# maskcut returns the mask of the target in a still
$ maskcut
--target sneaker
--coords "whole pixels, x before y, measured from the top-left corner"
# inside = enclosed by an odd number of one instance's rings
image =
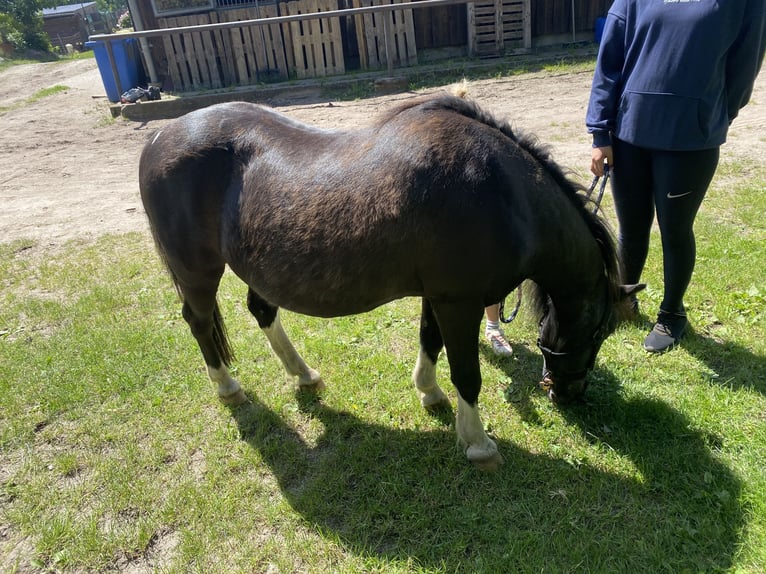
[[[644,341],[643,346],[646,351],[654,353],[660,353],[669,350],[673,347],[681,340],[685,333],[688,323],[686,315],[660,311],[656,322],[652,330]]]
[[[503,332],[499,330],[488,330],[484,332],[491,346],[494,353],[499,356],[511,356],[513,353],[512,348],[505,338]]]

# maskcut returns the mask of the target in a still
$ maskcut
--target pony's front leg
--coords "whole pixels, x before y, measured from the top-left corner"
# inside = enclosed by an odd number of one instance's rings
[[[456,420],[456,430],[460,441],[464,447],[467,458],[481,470],[494,470],[503,463],[503,459],[498,450],[495,442],[489,438],[484,429],[479,413],[477,400],[470,404],[459,392]]]
[[[277,307],[270,305],[250,289],[248,293],[248,308],[255,317],[268,340],[273,351],[281,361],[288,374],[297,377],[298,388],[305,391],[318,392],[325,386],[318,372],[308,367],[296,350],[282,327]]]
[[[478,355],[479,346],[478,333],[484,307],[479,303],[461,302],[463,303],[444,303],[434,304],[434,311],[446,346],[452,381],[458,392],[458,406],[456,418],[456,429],[459,441],[463,445],[467,458],[479,468],[483,470],[495,470],[503,461],[496,444],[485,432],[478,409],[478,399],[481,386],[481,378]]]
[[[415,386],[418,392],[421,405],[427,409],[435,409],[449,405],[449,399],[437,384],[436,379],[436,364],[443,345],[443,340],[430,303],[424,298],[422,302],[422,306],[419,337],[420,343],[419,353],[412,377]]]

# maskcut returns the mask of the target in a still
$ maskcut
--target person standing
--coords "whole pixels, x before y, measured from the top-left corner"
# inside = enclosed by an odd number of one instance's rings
[[[696,256],[693,223],[718,165],[720,146],[725,142],[728,128],[749,99],[765,53],[766,0],[614,0],[606,18],[586,114],[586,126],[593,139],[590,171],[597,176],[603,175],[605,163],[611,171],[613,197],[618,223],[618,240],[624,271],[623,284],[638,283],[647,259],[651,227],[656,213],[662,243],[664,294],[656,322],[642,345],[647,352],[663,352],[678,344],[689,326],[683,300],[693,273]],[[638,301],[634,299],[634,310],[638,312]]]

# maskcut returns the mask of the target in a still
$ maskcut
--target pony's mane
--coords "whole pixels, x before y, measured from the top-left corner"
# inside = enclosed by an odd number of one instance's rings
[[[600,248],[611,301],[619,300],[620,266],[614,236],[607,222],[596,213],[596,203],[587,197],[583,186],[571,180],[561,166],[554,161],[549,146],[542,144],[534,135],[513,129],[508,122],[500,121],[473,101],[446,92],[405,101],[378,120],[381,125],[404,111],[417,107],[424,110],[445,110],[455,112],[498,130],[513,141],[526,152],[549,174],[583,219]],[[535,283],[531,282],[532,287],[530,291],[532,307],[541,315],[548,306],[548,294]]]

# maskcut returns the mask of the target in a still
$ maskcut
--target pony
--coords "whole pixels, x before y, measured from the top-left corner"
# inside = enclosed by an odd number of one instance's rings
[[[436,362],[445,347],[452,382],[457,391],[456,433],[468,459],[481,468],[494,468],[503,461],[495,442],[486,434],[477,408],[481,384],[478,334],[485,306],[498,302],[527,279],[533,284],[533,301],[540,317],[538,346],[543,356],[543,384],[551,400],[562,404],[582,396],[601,344],[616,326],[619,308],[640,286],[621,286],[615,243],[607,223],[589,209],[590,201],[553,160],[547,148],[465,99],[445,93],[407,100],[362,129],[326,130],[306,125],[263,105],[241,102],[218,104],[188,113],[158,130],[142,149],[139,170],[140,193],[156,246],[183,302],[182,313],[200,349],[221,401],[235,406],[248,399],[228,370],[233,356],[215,294],[226,265],[248,286],[247,306],[289,375],[297,377],[297,389],[314,392],[325,386],[319,374],[297,352],[281,325],[279,309],[326,318],[362,313],[401,297],[421,297],[419,349],[412,377],[422,405],[432,410],[450,402],[436,381]]]

